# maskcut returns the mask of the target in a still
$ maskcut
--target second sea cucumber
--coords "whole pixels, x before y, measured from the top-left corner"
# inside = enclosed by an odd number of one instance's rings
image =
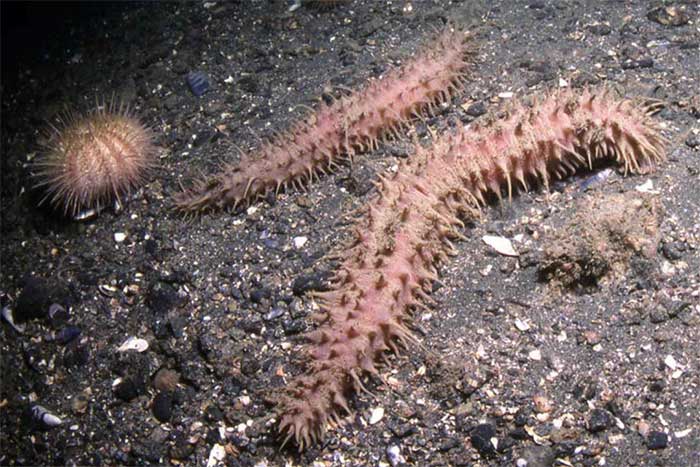
[[[307,335],[308,343],[305,348],[306,371],[290,381],[279,402],[279,430],[286,439],[294,439],[301,449],[322,438],[328,427],[338,423],[342,414],[350,412],[348,397],[362,387],[361,377],[378,373],[376,364],[385,352],[414,339],[410,329],[412,311],[428,303],[433,281],[438,278],[437,266],[455,252],[451,241],[462,236],[459,230],[465,219],[474,218],[491,197],[511,196],[514,190],[528,188],[528,183],[548,186],[552,177],[561,178],[604,159],[612,159],[627,172],[642,173],[664,160],[664,140],[646,108],[627,100],[615,98],[606,90],[577,92],[566,90],[548,94],[530,107],[517,103],[506,117],[483,126],[470,129],[461,127],[454,133],[439,137],[429,150],[417,145],[416,154],[401,164],[397,172],[381,178],[379,192],[356,225],[354,243],[343,252],[344,260],[335,277],[330,291],[319,294],[323,312],[319,327]]]

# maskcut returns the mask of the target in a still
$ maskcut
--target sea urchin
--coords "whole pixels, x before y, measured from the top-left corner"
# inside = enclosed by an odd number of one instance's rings
[[[58,126],[51,125],[46,140],[42,143],[43,152],[35,164],[36,187],[44,188],[46,192],[42,202],[48,199],[53,206],[68,215],[75,217],[85,210],[93,209],[99,211],[112,202],[117,201],[141,184],[154,164],[155,154],[152,132],[137,119],[126,105],[112,103],[99,105],[93,110],[83,115],[68,113]]]

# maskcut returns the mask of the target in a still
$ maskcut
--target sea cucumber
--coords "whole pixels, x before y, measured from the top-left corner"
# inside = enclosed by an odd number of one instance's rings
[[[439,137],[429,150],[417,145],[416,154],[401,164],[398,172],[381,177],[377,197],[370,202],[363,217],[357,223],[353,243],[344,253],[344,260],[328,292],[318,293],[324,314],[319,327],[308,334],[306,372],[290,381],[279,402],[279,431],[287,439],[294,438],[300,449],[322,438],[328,426],[338,423],[343,412],[349,413],[348,396],[362,387],[361,376],[377,374],[376,362],[389,350],[415,339],[410,330],[411,312],[430,303],[429,291],[438,274],[437,266],[455,252],[451,241],[463,236],[458,230],[466,219],[473,219],[490,198],[512,195],[517,184],[527,191],[528,182],[548,186],[551,177],[562,178],[582,167],[591,167],[599,160],[612,159],[627,172],[640,173],[653,168],[665,158],[664,140],[646,108],[631,101],[615,98],[606,90],[577,92],[565,90],[547,94],[531,106],[516,103],[505,117],[472,129],[461,127],[455,132]]]
[[[426,111],[432,112],[436,105],[449,99],[462,88],[471,52],[468,37],[463,31],[448,27],[424,49],[404,65],[387,72],[382,79],[370,81],[365,87],[329,104],[321,104],[306,120],[296,123],[288,130],[247,154],[241,154],[240,164],[226,164],[220,172],[208,178],[197,181],[189,188],[174,196],[175,208],[182,213],[196,214],[211,210],[236,207],[265,196],[272,191],[276,193],[290,185],[302,186],[312,181],[314,177],[332,170],[341,162],[352,159],[356,152],[377,147],[380,140],[394,134],[414,116],[425,115]]]

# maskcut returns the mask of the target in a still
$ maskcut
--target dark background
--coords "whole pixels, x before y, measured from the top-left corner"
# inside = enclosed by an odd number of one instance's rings
[[[83,31],[84,26],[99,27],[100,21],[106,17],[118,14],[124,10],[145,4],[142,2],[50,2],[0,1],[2,77],[4,82],[14,79],[18,68],[24,64],[47,60],[58,50],[70,48]]]

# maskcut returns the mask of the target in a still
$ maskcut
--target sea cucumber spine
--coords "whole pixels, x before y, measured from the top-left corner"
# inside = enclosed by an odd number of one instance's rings
[[[329,291],[319,295],[324,315],[318,328],[307,335],[308,370],[290,382],[279,403],[279,430],[286,439],[294,438],[300,449],[322,438],[328,426],[338,422],[343,412],[350,412],[347,398],[362,386],[360,377],[377,373],[376,362],[388,351],[413,338],[409,329],[413,310],[428,303],[432,283],[437,277],[437,265],[455,252],[451,241],[462,236],[458,230],[465,218],[473,218],[491,196],[511,196],[516,183],[526,190],[530,181],[548,186],[551,176],[561,178],[601,159],[612,159],[627,172],[638,173],[654,167],[664,159],[664,140],[646,109],[628,100],[617,99],[605,90],[576,92],[568,90],[549,94],[529,108],[517,103],[506,117],[482,127],[464,128],[438,138],[430,149],[416,148],[417,154],[401,164],[397,173],[381,178],[379,192],[357,224],[354,244],[346,250],[345,259]]]
[[[255,150],[241,155],[240,164],[226,164],[218,174],[195,182],[191,187],[176,194],[174,198],[176,209],[183,213],[195,214],[225,208],[235,208],[272,192],[276,193],[290,185],[304,186],[320,175],[333,170],[339,163],[352,159],[356,152],[377,147],[380,140],[397,133],[413,116],[420,116],[433,111],[436,105],[449,99],[463,88],[472,48],[464,31],[446,28],[426,47],[404,65],[387,72],[382,79],[370,81],[365,87],[329,104],[322,103],[306,120],[298,122],[285,132],[275,137]]]

